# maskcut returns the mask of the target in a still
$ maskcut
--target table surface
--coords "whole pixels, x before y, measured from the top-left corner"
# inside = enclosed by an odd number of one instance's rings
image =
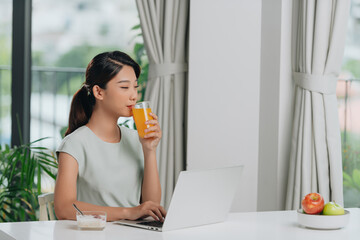
[[[236,239],[304,239],[329,240],[334,239],[338,240],[355,239],[360,239],[360,208],[350,208],[350,219],[349,223],[345,228],[336,230],[317,230],[305,228],[298,225],[296,211],[251,212],[247,213],[230,213],[226,222],[221,223],[166,232],[162,233],[153,231],[123,226],[114,223],[108,222],[104,230],[100,231],[90,231],[78,230],[76,221],[55,221],[33,222],[0,223],[0,230],[8,234],[13,237],[7,239],[0,231],[0,240],[10,240],[15,238],[17,240],[51,240],[49,239],[62,240],[95,240],[124,239],[129,240],[133,239],[162,240],[182,240],[187,239],[206,240],[217,239],[215,240]]]

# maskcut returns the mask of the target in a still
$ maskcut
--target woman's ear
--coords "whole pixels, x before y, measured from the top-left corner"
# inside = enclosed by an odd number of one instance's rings
[[[99,100],[103,100],[104,92],[104,90],[100,87],[98,85],[94,85],[92,89],[94,97]]]

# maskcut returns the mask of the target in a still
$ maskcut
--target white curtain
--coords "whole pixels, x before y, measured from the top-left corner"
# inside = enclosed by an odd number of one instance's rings
[[[143,37],[145,46],[149,60],[149,71],[145,99],[150,101],[154,112],[159,116],[159,122],[163,132],[163,136],[158,148],[157,154],[158,160],[160,180],[162,188],[162,197],[161,204],[167,209],[180,171],[185,170],[185,101],[187,73],[188,31],[189,7],[189,0],[136,0],[139,13]]]
[[[298,16],[296,37],[292,40],[296,42],[296,51],[293,66],[293,77],[296,84],[294,122],[293,129],[286,205],[286,209],[296,209],[301,207],[301,199],[310,192],[319,192],[326,202],[333,201],[343,205],[341,138],[338,117],[336,91],[337,79],[342,61],[349,12],[350,0],[300,0],[296,9]]]

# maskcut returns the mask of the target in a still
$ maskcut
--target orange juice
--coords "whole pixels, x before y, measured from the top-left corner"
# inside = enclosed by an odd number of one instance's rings
[[[145,134],[145,132],[143,131],[153,125],[149,125],[151,124],[146,125],[145,122],[154,118],[148,114],[151,112],[151,108],[133,108],[132,110],[134,119],[138,133],[141,138],[144,138]]]

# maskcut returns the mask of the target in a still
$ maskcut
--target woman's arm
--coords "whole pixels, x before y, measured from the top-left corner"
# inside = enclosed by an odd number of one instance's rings
[[[151,216],[157,220],[165,214],[165,210],[158,204],[151,202],[147,202],[136,207],[131,208],[117,207],[108,207],[100,206],[84,202],[77,201],[76,184],[78,172],[78,163],[72,156],[66,153],[59,153],[59,158],[58,173],[55,188],[54,201],[55,213],[58,219],[63,219],[76,220],[76,211],[71,204],[75,203],[81,210],[94,211],[103,211],[107,212],[107,221],[113,221],[121,219],[125,219],[134,220],[146,216]]]
[[[151,201],[160,204],[161,198],[161,187],[160,183],[158,170],[156,156],[156,149],[159,142],[162,136],[162,133],[158,121],[157,122],[158,117],[154,113],[150,113],[154,120],[149,120],[144,124],[151,124],[152,126],[145,130],[145,134],[144,138],[139,138],[142,145],[144,156],[144,175],[143,179],[141,199],[141,203],[148,201]]]
[[[156,157],[156,153],[155,151],[151,152],[145,152],[144,150],[144,174],[142,188],[141,199],[141,203],[148,201],[151,201],[160,204],[161,198],[161,187],[159,177]]]

